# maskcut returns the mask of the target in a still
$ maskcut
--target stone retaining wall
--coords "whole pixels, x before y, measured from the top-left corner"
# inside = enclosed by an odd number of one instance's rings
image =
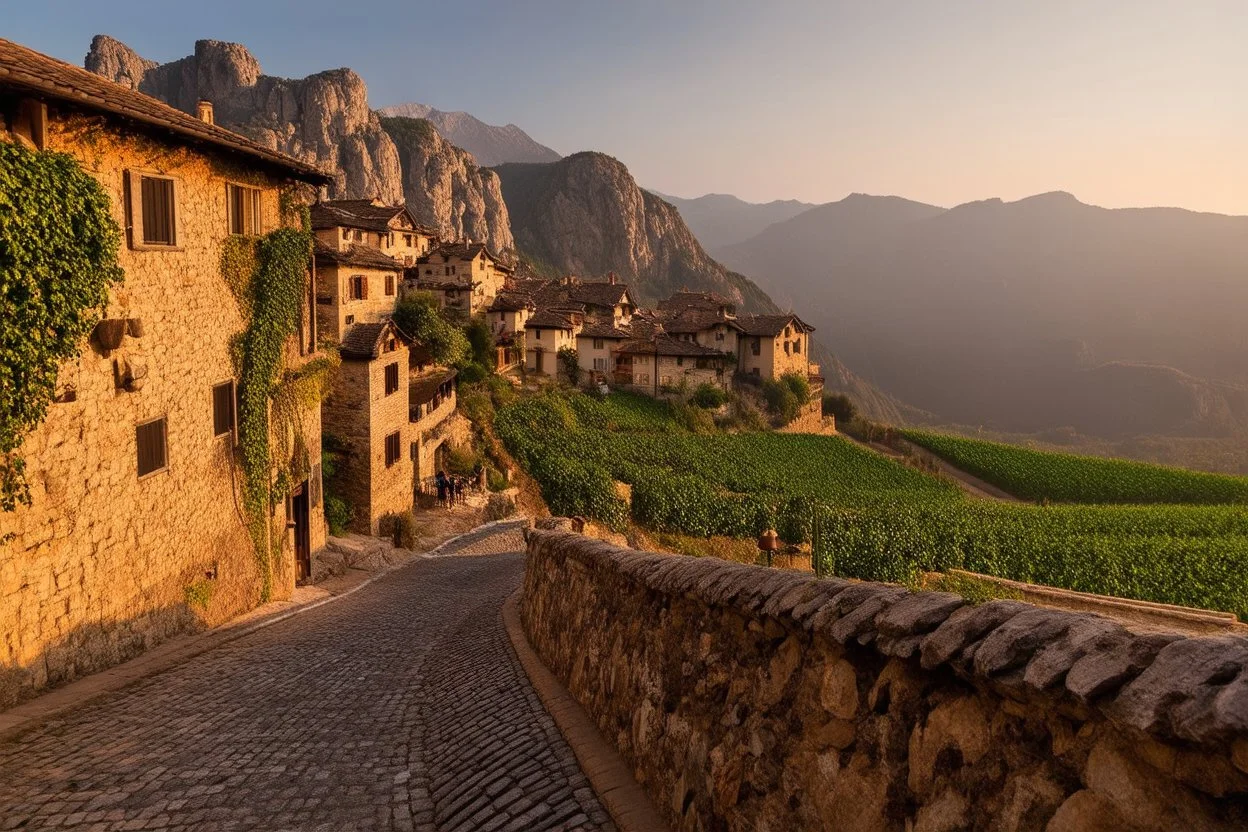
[[[788,830],[1080,830],[1243,830],[1248,823],[1248,639],[1234,636],[1189,638],[1158,634],[1136,635],[1103,618],[999,600],[972,607],[955,595],[810,576],[720,561],[639,552],[564,531],[530,531],[521,616],[532,645],[621,752],[675,829]]]

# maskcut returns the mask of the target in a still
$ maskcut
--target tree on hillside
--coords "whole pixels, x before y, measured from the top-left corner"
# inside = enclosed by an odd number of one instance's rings
[[[823,413],[833,415],[838,426],[848,424],[853,421],[857,414],[857,408],[853,401],[846,395],[842,394],[830,394],[823,397]]]
[[[472,351],[468,337],[458,327],[447,321],[440,310],[436,299],[430,293],[418,292],[406,296],[398,303],[393,318],[396,325],[407,335],[428,349],[433,359],[440,364],[455,366],[463,365],[470,360]]]

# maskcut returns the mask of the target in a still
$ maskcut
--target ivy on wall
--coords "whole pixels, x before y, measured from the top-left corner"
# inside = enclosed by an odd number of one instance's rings
[[[272,562],[267,522],[273,503],[270,477],[273,466],[269,412],[270,402],[278,391],[282,373],[285,342],[295,332],[302,314],[304,280],[313,240],[309,231],[284,228],[274,231],[255,242],[255,271],[249,283],[250,302],[244,316],[249,321],[241,339],[241,364],[238,418],[240,460],[243,471],[243,498],[262,581],[261,600],[269,600],[272,588]],[[279,474],[289,478],[289,471],[284,466]]]
[[[58,368],[65,361],[78,356],[84,341],[104,313],[110,286],[122,280],[123,272],[116,262],[122,234],[111,214],[111,202],[101,185],[67,154],[34,151],[17,144],[0,142],[0,285],[0,425],[0,511],[10,511],[31,501],[24,473],[24,461],[16,451],[24,436],[44,419],[54,395]]]

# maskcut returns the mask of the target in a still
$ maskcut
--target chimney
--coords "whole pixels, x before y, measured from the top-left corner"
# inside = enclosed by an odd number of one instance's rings
[[[207,124],[215,124],[213,105],[211,101],[204,99],[199,99],[197,106],[197,117],[203,122]]]
[[[617,280],[616,273],[612,270],[608,275],[608,281],[610,285],[617,285]]]

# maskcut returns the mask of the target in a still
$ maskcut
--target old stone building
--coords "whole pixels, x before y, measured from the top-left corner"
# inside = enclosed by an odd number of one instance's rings
[[[271,439],[275,460],[292,453],[290,501],[275,500],[266,535],[278,535],[288,510],[291,528],[263,548],[277,557],[258,557],[239,498],[241,474],[236,458],[235,387],[238,377],[230,346],[248,323],[222,272],[222,252],[231,236],[253,237],[298,220],[282,210],[281,191],[328,182],[320,171],[213,125],[210,105],[196,118],[85,71],[0,39],[0,139],[67,154],[102,185],[125,237],[118,258],[125,280],[110,291],[104,321],[77,358],[60,367],[57,401],[19,448],[26,463],[32,503],[0,517],[0,705],[128,658],[166,638],[205,623],[216,624],[256,605],[267,585],[275,598],[288,597],[311,551],[323,545],[325,529],[316,470],[320,445],[319,408],[301,408],[286,428],[300,434],[292,452],[288,435]],[[294,372],[317,355],[309,276],[305,282],[302,322],[286,349],[286,372]]]
[[[343,199],[318,202],[311,210],[312,226],[318,240],[328,246],[345,252],[355,245],[367,246],[378,250],[405,266],[411,266],[437,244],[436,232],[418,223],[405,205],[387,205],[380,200]]]
[[[334,387],[323,406],[324,430],[346,449],[331,485],[336,493],[345,498],[354,508],[352,529],[369,535],[380,532],[382,516],[412,510],[414,481],[412,452],[409,447],[413,430],[409,425],[409,340],[389,319],[375,323],[362,323],[351,326],[339,349],[342,362]]]
[[[417,260],[417,264],[407,270],[407,287],[430,292],[437,297],[442,308],[466,317],[476,315],[487,310],[504,287],[513,270],[483,243],[462,242],[441,244]]]
[[[411,454],[418,488],[429,491],[437,471],[446,467],[444,459],[447,449],[467,439],[452,424],[457,404],[456,371],[445,367],[431,366],[420,371],[414,368],[409,384],[409,418],[411,434]]]
[[[376,324],[392,316],[400,295],[401,264],[374,246],[364,243],[350,243],[341,248],[328,245],[318,236],[315,245],[317,273],[316,312],[319,330],[323,336],[334,341],[341,341],[354,324]]]
[[[741,372],[767,380],[774,379],[793,371],[807,376],[811,370],[809,358],[809,334],[814,329],[792,313],[775,315],[750,315],[739,318],[737,322],[741,332],[739,339],[740,367]]]

